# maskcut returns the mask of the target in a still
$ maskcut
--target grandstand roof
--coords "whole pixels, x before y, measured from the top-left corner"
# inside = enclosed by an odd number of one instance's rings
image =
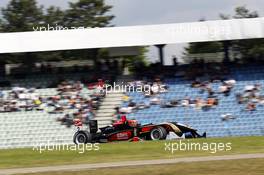
[[[140,26],[120,27],[96,28],[69,30],[45,31],[10,33],[0,33],[0,53],[30,52],[41,51],[66,50],[78,49],[122,47],[141,46],[165,44],[171,44],[191,42],[213,41],[241,39],[262,38],[264,37],[264,18],[254,18],[250,19],[241,19],[223,20],[199,22],[170,24]]]

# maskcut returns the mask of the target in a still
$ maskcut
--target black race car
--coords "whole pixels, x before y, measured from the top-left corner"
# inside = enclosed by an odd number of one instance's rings
[[[85,130],[81,130],[82,122],[79,120],[75,120],[74,123],[78,128],[78,131],[74,135],[73,140],[75,144],[96,143],[103,143],[117,141],[121,141],[132,140],[133,138],[137,138],[145,140],[165,140],[169,132],[173,132],[180,137],[185,135],[185,138],[197,138],[206,137],[206,132],[201,135],[197,133],[197,130],[185,125],[175,122],[166,122],[158,124],[154,124],[150,123],[151,124],[142,125],[138,124],[136,120],[127,120],[125,116],[122,116],[120,121],[115,122],[112,126],[108,126],[101,128],[99,133],[98,130],[97,120],[91,120],[89,123],[89,129]]]

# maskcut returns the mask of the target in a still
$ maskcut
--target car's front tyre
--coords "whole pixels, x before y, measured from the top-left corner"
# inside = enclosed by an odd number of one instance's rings
[[[162,140],[166,139],[168,133],[167,132],[165,128],[161,126],[159,126],[154,128],[153,128],[150,133],[150,139],[153,140]]]

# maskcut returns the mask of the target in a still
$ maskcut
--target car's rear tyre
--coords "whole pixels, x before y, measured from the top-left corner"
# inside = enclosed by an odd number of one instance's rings
[[[150,139],[153,140],[162,140],[166,139],[167,135],[167,132],[165,128],[161,126],[159,126],[157,127],[152,129],[150,133]]]
[[[86,131],[79,131],[77,132],[76,132],[73,138],[74,143],[78,145],[81,144],[91,143],[92,141],[92,137],[90,133]]]

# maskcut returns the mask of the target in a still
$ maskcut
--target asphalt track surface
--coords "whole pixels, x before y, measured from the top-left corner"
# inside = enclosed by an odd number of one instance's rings
[[[132,161],[127,161],[119,162],[105,163],[87,164],[65,165],[55,166],[39,167],[27,168],[5,169],[0,169],[0,175],[9,175],[18,174],[37,173],[50,172],[63,171],[80,171],[92,169],[106,168],[125,167],[133,166],[152,165],[174,164],[181,163],[200,162],[213,161],[230,160],[247,159],[251,159],[264,158],[264,154],[240,154],[236,155],[230,155],[218,156],[196,157],[188,157],[184,158],[166,159],[150,160]]]

